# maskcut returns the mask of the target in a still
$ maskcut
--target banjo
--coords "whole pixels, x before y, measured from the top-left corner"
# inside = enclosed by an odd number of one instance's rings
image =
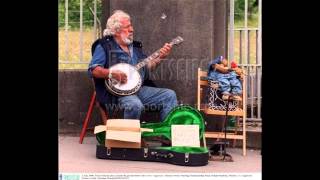
[[[151,55],[139,63],[134,66],[126,63],[119,63],[114,65],[109,68],[110,72],[114,71],[115,70],[119,70],[126,74],[127,78],[127,82],[125,83],[121,83],[116,80],[112,78],[106,79],[105,81],[106,89],[113,94],[120,96],[124,96],[133,94],[137,92],[140,88],[142,85],[143,81],[139,72],[139,70],[150,62],[158,58],[160,54],[160,49],[159,49]],[[179,36],[178,36],[169,43],[169,44],[174,45],[181,44],[179,43],[183,42],[183,38]]]

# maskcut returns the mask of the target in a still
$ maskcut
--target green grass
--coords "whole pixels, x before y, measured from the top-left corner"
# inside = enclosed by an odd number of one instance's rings
[[[249,63],[251,64],[255,64],[256,62],[256,37],[257,39],[255,31],[251,31],[249,34],[248,39],[249,37],[249,46],[250,50],[249,57]],[[234,60],[238,63],[239,63],[240,57],[240,33],[238,30],[234,35]],[[244,56],[245,46],[244,41],[245,35],[243,31],[242,34],[242,39],[243,37],[242,44],[242,63],[247,63],[245,62],[244,61]]]
[[[256,38],[257,38],[256,35],[257,35],[255,31],[250,31],[249,36],[249,45],[250,49],[249,58],[249,63],[251,64],[255,64],[256,62]],[[240,32],[238,31],[236,31],[234,35],[234,60],[239,63],[240,57]],[[248,27],[251,28],[258,28],[259,21],[258,20],[258,14],[253,14],[252,16],[248,18]],[[244,23],[244,18],[239,18],[241,19],[235,20],[235,28],[243,28],[245,24]],[[243,31],[242,33],[242,63],[247,63],[245,62],[244,61],[244,54],[245,46],[244,41],[245,35]]]
[[[87,69],[88,64],[76,64],[80,58],[80,34],[79,30],[70,30],[68,33],[69,37],[68,54],[67,56],[65,52],[65,47],[66,37],[64,29],[59,29],[59,60],[69,60],[67,61],[75,64],[67,64],[59,63],[59,69]],[[89,62],[91,58],[91,45],[94,41],[93,30],[91,29],[86,29],[83,33],[83,62]],[[252,31],[249,35],[250,43],[250,63],[255,63],[256,55],[256,33]],[[234,35],[235,36],[234,45],[234,60],[239,63],[240,55],[240,34],[237,30]],[[258,21],[256,17],[248,20],[248,27],[258,27]],[[235,22],[235,28],[243,27],[244,23],[241,19]],[[242,48],[244,52],[244,43],[242,43]],[[244,38],[244,34],[242,34],[242,38]],[[244,59],[244,53],[243,54],[242,59]]]
[[[258,20],[258,14],[253,14],[251,18],[248,18],[248,22],[247,20],[248,26],[250,28],[257,28],[258,26],[259,21]],[[244,27],[245,25],[244,18],[239,18],[241,19],[235,20],[235,27],[237,28]]]
[[[68,31],[68,40],[66,37],[66,32],[62,29],[60,30],[59,31],[59,60],[67,61],[73,63],[71,62],[77,63],[80,59],[80,32],[81,31],[77,30]],[[83,61],[85,62],[89,62],[91,58],[91,46],[94,40],[94,34],[93,30],[87,29],[88,30],[84,30],[82,35],[83,39]],[[59,63],[59,69],[85,69],[89,66],[86,64],[67,64]],[[68,43],[67,47],[68,49],[68,54],[66,54],[66,43],[67,39],[69,43]]]

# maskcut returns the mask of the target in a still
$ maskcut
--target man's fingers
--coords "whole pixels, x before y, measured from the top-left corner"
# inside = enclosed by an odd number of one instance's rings
[[[167,51],[168,51],[172,48],[169,46],[165,46],[163,49]]]
[[[173,45],[169,44],[166,43],[164,47],[169,50],[173,47],[171,46]]]
[[[126,83],[127,81],[127,75],[125,73],[121,73],[120,78],[121,76],[121,81],[122,83]]]
[[[122,83],[126,83],[127,81],[127,79],[122,79],[121,81]]]

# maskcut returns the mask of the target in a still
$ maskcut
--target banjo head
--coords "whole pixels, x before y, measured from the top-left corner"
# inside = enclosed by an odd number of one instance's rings
[[[129,95],[133,94],[139,90],[142,84],[142,81],[140,73],[137,71],[135,67],[129,64],[125,63],[119,63],[110,67],[109,70],[113,71],[118,70],[120,70],[121,71],[127,75],[127,82],[124,84],[122,84],[114,80],[110,79],[106,80],[106,85],[108,90],[117,95]]]

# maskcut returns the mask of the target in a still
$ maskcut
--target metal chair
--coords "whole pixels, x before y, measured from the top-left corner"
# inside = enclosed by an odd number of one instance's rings
[[[84,121],[83,124],[82,130],[81,130],[79,143],[82,144],[83,140],[87,130],[88,130],[88,126],[89,122],[91,119],[91,117],[94,106],[95,104],[99,109],[99,110],[102,122],[104,123],[102,124],[106,124],[106,122],[108,118],[108,113],[107,113],[105,108],[101,106],[101,105],[96,99],[96,92],[94,91],[91,98],[88,110]]]

